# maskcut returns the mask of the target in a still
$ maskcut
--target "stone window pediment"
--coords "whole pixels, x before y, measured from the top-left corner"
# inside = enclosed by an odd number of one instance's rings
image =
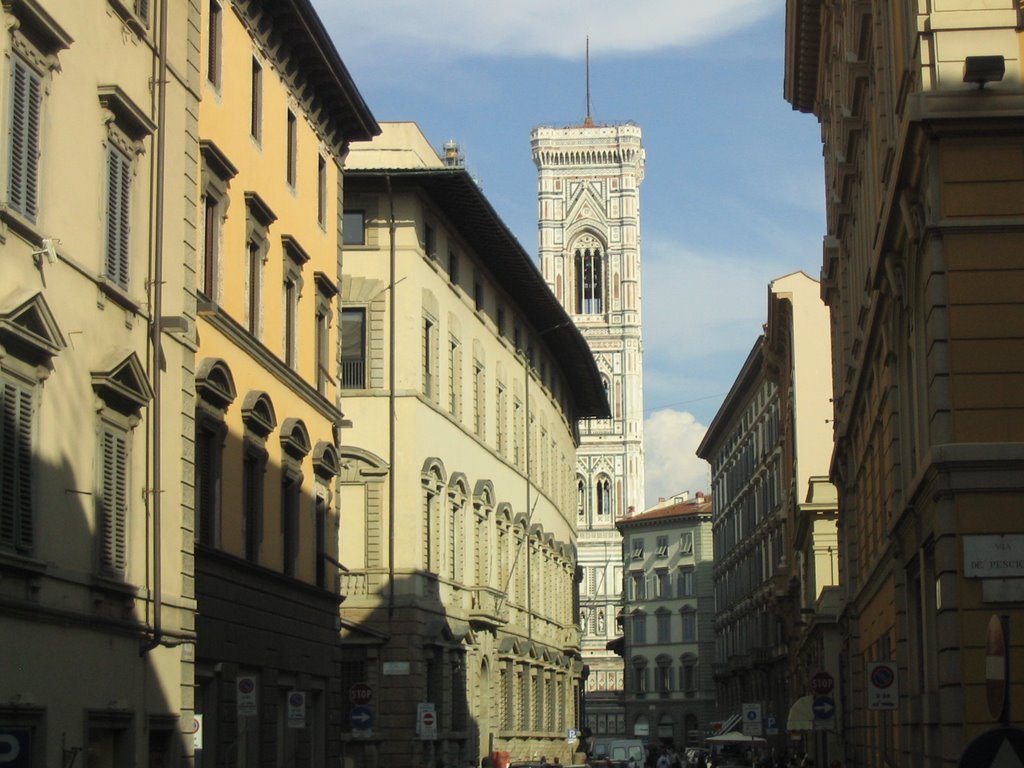
[[[108,406],[121,413],[128,414],[136,412],[147,404],[154,396],[144,369],[137,355],[133,352],[124,357],[116,352],[110,359],[119,361],[109,366],[105,365],[100,370],[91,372],[93,388]]]
[[[109,112],[114,120],[131,142],[139,142],[156,131],[157,126],[141,108],[137,106],[123,90],[118,85],[100,85],[98,89],[98,98],[103,109]]]
[[[200,365],[196,374],[196,386],[197,394],[204,400],[220,410],[225,410],[234,400],[237,394],[232,374],[226,363],[218,358],[207,358]]]
[[[60,331],[55,318],[41,294],[37,294],[10,311],[0,315],[0,344],[16,352],[18,357],[36,364],[44,363],[68,345]]]
[[[248,429],[261,438],[265,438],[277,427],[277,419],[270,396],[261,391],[249,391],[243,400],[242,411],[243,422]]]
[[[286,454],[299,461],[310,452],[311,446],[308,432],[303,422],[299,419],[289,418],[284,421],[281,430],[281,445]]]
[[[324,441],[318,441],[313,450],[313,462],[314,472],[321,477],[327,479],[338,476],[340,470],[340,462],[337,451],[331,443]]]

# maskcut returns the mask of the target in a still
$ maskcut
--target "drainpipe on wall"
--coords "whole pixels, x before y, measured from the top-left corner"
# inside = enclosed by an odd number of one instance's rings
[[[162,543],[161,530],[162,524],[161,503],[162,499],[161,452],[161,373],[160,347],[162,331],[163,234],[166,145],[166,134],[167,34],[168,0],[160,3],[160,31],[158,47],[158,77],[153,86],[157,93],[156,170],[154,246],[151,317],[152,383],[154,398],[151,410],[153,449],[152,487],[151,491],[153,526],[153,617],[152,637],[144,644],[141,652],[145,654],[162,644]]]
[[[396,483],[395,476],[396,442],[395,426],[396,414],[396,398],[395,394],[396,378],[395,362],[396,358],[395,349],[397,330],[395,291],[396,259],[396,232],[395,203],[390,174],[384,175],[389,201],[389,384],[389,425],[388,520],[388,567],[389,575],[388,598],[388,633],[392,636],[392,622],[395,609],[395,536],[396,503],[395,494]]]
[[[532,520],[531,495],[532,488],[531,473],[531,450],[530,395],[530,359],[528,353],[524,358],[525,386],[525,420],[526,434],[525,438],[526,496],[527,520],[524,535],[524,542],[526,577],[527,638],[532,640],[532,599],[529,539]]]

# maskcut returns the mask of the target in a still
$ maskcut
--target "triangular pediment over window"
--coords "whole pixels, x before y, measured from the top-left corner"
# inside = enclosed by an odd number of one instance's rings
[[[576,224],[583,222],[598,222],[602,225],[607,224],[607,214],[604,201],[598,192],[589,184],[582,184],[577,188],[573,190],[573,195],[567,207],[566,221]]]
[[[9,296],[0,298],[0,344],[18,357],[40,365],[66,347],[66,342],[51,311],[41,293],[37,293],[29,298]]]
[[[146,405],[153,397],[153,391],[148,381],[145,370],[136,354],[132,352],[125,356],[124,351],[110,355],[98,370],[92,372],[92,383],[95,391],[110,407],[123,413],[133,413]]]

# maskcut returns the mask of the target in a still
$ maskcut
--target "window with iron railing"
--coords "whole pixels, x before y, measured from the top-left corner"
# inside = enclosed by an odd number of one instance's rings
[[[343,388],[362,389],[366,386],[365,376],[366,360],[366,312],[364,308],[343,308],[341,314],[342,351],[341,358],[341,379]]]

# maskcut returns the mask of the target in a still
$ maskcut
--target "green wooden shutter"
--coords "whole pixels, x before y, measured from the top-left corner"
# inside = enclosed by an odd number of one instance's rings
[[[104,430],[102,438],[102,483],[100,503],[102,542],[101,547],[101,566],[104,571],[123,575],[126,564],[127,544],[128,464],[128,449],[126,436],[110,430]]]
[[[32,420],[32,390],[6,381],[0,383],[0,406],[2,413],[0,424],[0,545],[15,549],[22,552],[31,552],[34,544],[34,532],[32,514]]]
[[[11,81],[11,106],[8,202],[11,208],[30,220],[35,222],[38,206],[38,174],[42,84],[40,76],[20,58],[15,55],[12,60]]]
[[[121,151],[110,145],[107,155],[107,221],[106,244],[106,277],[123,289],[127,289],[129,280],[129,220],[131,181],[131,169],[129,159]]]
[[[135,11],[138,18],[141,23],[148,28],[149,26],[149,0],[135,0]]]

